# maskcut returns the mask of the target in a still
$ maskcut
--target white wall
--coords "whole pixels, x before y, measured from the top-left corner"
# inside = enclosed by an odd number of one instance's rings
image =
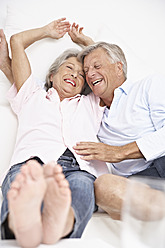
[[[117,34],[126,41],[126,42],[135,53],[147,63],[149,63],[152,67],[161,72],[164,72],[165,60],[164,62],[165,52],[165,0],[123,0],[109,1],[107,0],[106,3],[110,2],[109,6],[109,10],[106,8],[106,14],[110,10],[110,15],[105,16],[101,17],[107,20],[107,22],[111,22],[111,26],[112,30],[116,30]]]
[[[7,5],[6,7],[8,1],[10,0],[0,0],[0,28],[4,27],[5,23],[6,9]]]
[[[112,37],[118,37],[113,41],[121,41],[126,45],[122,47],[127,54],[127,49],[130,49],[142,62],[145,66],[157,71],[165,74],[164,65],[165,50],[164,46],[165,42],[165,1],[163,0],[104,0],[100,1],[94,0],[87,0],[81,1],[73,0],[69,1],[65,0],[60,1],[56,1],[58,6],[61,2],[65,10],[67,10],[79,8],[78,16],[75,12],[75,17],[79,16],[82,23],[79,24],[83,25],[88,31],[88,23],[93,24],[93,30],[90,34],[97,38],[98,27],[94,26],[95,24],[98,26],[104,24],[109,32],[105,37],[104,33],[103,38],[111,43],[111,37],[110,32],[113,33]],[[0,28],[4,26],[5,22],[4,19],[6,12],[6,5],[9,0],[0,0]],[[132,75],[135,69],[130,57],[129,72],[132,77]],[[20,3],[27,3],[29,0],[20,0]],[[87,14],[84,13],[84,7],[89,10]],[[36,19],[40,8],[36,9]],[[42,5],[43,0],[38,1]],[[139,65],[135,63],[136,68]]]

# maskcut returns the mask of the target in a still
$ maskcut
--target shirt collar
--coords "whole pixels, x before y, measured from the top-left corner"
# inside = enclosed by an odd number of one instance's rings
[[[124,93],[127,95],[129,92],[132,85],[132,84],[129,80],[125,80],[127,81],[123,81],[125,82],[120,86],[117,88],[119,89]]]
[[[54,101],[58,99],[59,99],[59,94],[58,96],[57,90],[52,87],[50,88],[49,89],[46,94],[46,98],[50,100],[50,101]],[[77,98],[78,99],[82,96],[79,94],[76,95],[72,97],[66,98],[67,100],[76,99]]]

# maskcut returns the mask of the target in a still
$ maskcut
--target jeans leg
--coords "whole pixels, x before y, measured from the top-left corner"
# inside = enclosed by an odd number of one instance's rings
[[[94,184],[95,178],[94,176],[85,171],[77,171],[67,176],[66,174],[66,179],[69,181],[70,187],[72,194],[72,207],[74,211],[75,217],[75,223],[74,228],[72,232],[69,236],[69,238],[80,238],[88,222],[92,216],[93,213],[97,208],[95,204],[94,188]]]
[[[85,171],[80,170],[80,168],[75,158],[61,155],[57,162],[62,166],[65,177],[68,181],[70,186],[72,198],[72,203],[71,205],[74,211],[75,222],[73,230],[67,237],[68,238],[80,238],[88,222],[92,216],[93,212],[97,210],[97,206],[95,204],[94,186],[94,182],[96,178],[95,176]]]
[[[165,156],[158,158],[154,160],[150,166],[146,169],[131,176],[129,177],[138,176],[147,176],[157,178],[165,178]]]

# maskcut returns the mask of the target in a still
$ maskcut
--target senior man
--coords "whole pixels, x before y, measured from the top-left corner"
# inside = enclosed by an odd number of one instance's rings
[[[112,174],[104,174],[95,181],[95,191],[97,204],[114,218],[119,219],[121,214],[121,210],[124,199],[125,190],[128,177],[137,176],[147,176],[161,178],[165,178],[165,115],[165,99],[164,95],[165,89],[165,78],[159,75],[152,75],[136,82],[133,82],[127,79],[127,64],[124,53],[119,46],[103,42],[99,42],[86,47],[80,54],[84,67],[87,82],[95,95],[100,97],[100,105],[106,106],[98,136],[100,143],[86,142],[77,143],[74,148],[79,155],[82,155],[82,159],[87,160],[99,160],[108,162],[111,168]],[[148,200],[149,205],[153,194],[152,193]]]

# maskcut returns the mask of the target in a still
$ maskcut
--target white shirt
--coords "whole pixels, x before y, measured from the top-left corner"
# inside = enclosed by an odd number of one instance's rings
[[[139,159],[127,160],[117,163],[110,164],[113,175],[114,174],[125,176],[129,176],[147,168],[151,164],[154,159],[165,155],[165,78],[159,75],[153,75],[133,83],[127,80],[119,87],[114,91],[114,98],[110,109],[106,108],[98,135],[99,139],[104,143],[115,146],[121,146],[136,141],[137,144],[145,159]]]
[[[96,98],[92,93],[87,96],[76,95],[75,97],[64,99],[61,103],[57,92],[53,87],[47,92],[40,87],[32,75],[31,75],[23,85],[17,94],[17,91],[15,85],[11,87],[8,93],[8,98],[12,108],[18,118],[18,130],[15,148],[11,161],[10,166],[24,161],[33,156],[38,156],[45,164],[52,160],[56,161],[63,153],[67,147],[72,151],[78,162],[82,170],[85,170],[95,175],[96,177],[108,171],[106,163],[98,161],[85,161],[80,159],[80,156],[75,153],[72,147],[79,141],[91,141],[98,142],[97,135],[103,114],[104,108],[99,106],[99,98]]]

